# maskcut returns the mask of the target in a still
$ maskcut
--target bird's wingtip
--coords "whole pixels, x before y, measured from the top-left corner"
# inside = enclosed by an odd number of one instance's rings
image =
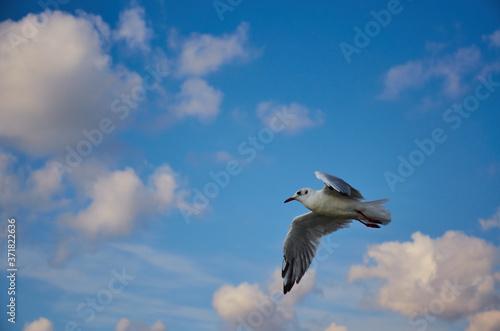
[[[285,296],[292,288],[293,286],[293,283],[286,283],[288,284],[284,284],[283,288],[283,292]]]
[[[284,256],[282,264],[282,278],[284,278],[288,269],[289,265],[289,263],[287,263],[285,256]]]

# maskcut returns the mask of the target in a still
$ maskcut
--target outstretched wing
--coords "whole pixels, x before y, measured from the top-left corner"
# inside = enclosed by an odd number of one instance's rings
[[[359,191],[351,186],[343,180],[339,178],[329,174],[320,171],[316,171],[315,174],[317,178],[324,182],[325,186],[323,190],[327,193],[330,193],[326,189],[327,187],[330,191],[334,190],[346,196],[348,196],[358,200],[363,200],[364,198]]]
[[[305,214],[295,217],[290,226],[283,246],[283,252],[284,256],[282,270],[282,274],[284,290],[284,294],[290,291],[294,284],[298,284],[310,265],[314,257],[321,242],[321,237],[331,233],[339,229],[348,227],[351,220],[343,219],[337,219],[320,215],[313,212],[310,212]]]

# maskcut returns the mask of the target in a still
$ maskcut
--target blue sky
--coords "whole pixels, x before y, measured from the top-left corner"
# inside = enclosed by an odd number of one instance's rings
[[[306,3],[229,1],[166,1],[109,3],[55,0],[46,6],[36,2],[5,3],[0,13],[0,154],[1,269],[7,269],[7,219],[16,218],[16,324],[8,322],[4,311],[0,326],[9,330],[41,331],[62,330],[322,330],[331,331],[382,330],[497,330],[500,325],[500,270],[499,265],[500,197],[500,7],[495,1],[465,2],[426,1],[328,2]],[[343,178],[370,200],[388,198],[393,222],[380,230],[354,224],[325,238],[309,274],[284,298],[281,294],[282,244],[292,218],[307,211],[300,203],[282,204],[301,187],[322,188],[313,172],[319,170]],[[9,301],[5,277],[0,283],[3,305]]]

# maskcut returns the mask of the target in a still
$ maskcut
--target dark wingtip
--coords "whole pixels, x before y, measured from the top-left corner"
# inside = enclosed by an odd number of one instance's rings
[[[283,291],[284,295],[290,291],[294,284],[294,281],[290,278],[292,277],[286,277],[287,274],[291,265],[292,264],[288,262],[285,256],[284,256],[283,260],[282,277],[283,279],[284,277],[283,287]]]
[[[287,283],[289,284],[284,284],[283,291],[285,296],[292,288],[293,286],[293,283]]]

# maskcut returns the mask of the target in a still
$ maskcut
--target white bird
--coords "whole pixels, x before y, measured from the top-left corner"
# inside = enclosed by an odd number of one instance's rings
[[[342,228],[347,228],[353,219],[358,220],[367,227],[380,228],[379,224],[386,225],[391,222],[391,213],[383,205],[388,199],[365,202],[359,201],[364,199],[360,192],[341,179],[316,170],[315,174],[317,178],[323,181],[325,185],[322,190],[318,191],[308,188],[302,188],[284,203],[296,200],[312,211],[294,218],[289,228],[283,247],[284,256],[282,270],[283,286],[284,294],[290,291],[296,282],[298,284],[309,267],[316,253],[322,237]]]

